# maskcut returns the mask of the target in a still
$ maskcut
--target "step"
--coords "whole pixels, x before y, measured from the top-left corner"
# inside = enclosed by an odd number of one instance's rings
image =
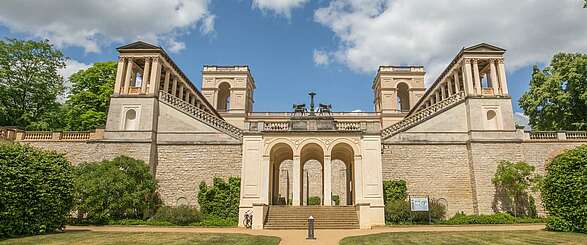
[[[267,217],[265,223],[264,228],[269,229],[307,229],[307,221],[309,216],[313,216],[315,219],[315,229],[359,229],[359,222],[355,206],[270,206],[268,210]]]

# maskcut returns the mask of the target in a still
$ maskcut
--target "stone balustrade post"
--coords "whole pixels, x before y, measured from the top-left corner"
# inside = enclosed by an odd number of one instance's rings
[[[557,139],[560,140],[567,140],[566,133],[563,131],[559,131],[561,132],[557,132]]]

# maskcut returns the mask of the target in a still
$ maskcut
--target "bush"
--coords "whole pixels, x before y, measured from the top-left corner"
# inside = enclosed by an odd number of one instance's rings
[[[519,217],[515,217],[508,213],[502,212],[504,213],[500,213],[489,215],[466,215],[463,213],[458,213],[448,220],[444,221],[443,224],[503,224],[526,223],[539,223],[544,222],[544,219],[532,217],[523,216]]]
[[[308,205],[321,205],[321,201],[320,197],[316,196],[312,196],[310,197],[309,197],[307,201],[308,203]]]
[[[336,206],[340,205],[340,196],[338,195],[332,195],[332,200]]]
[[[407,188],[406,181],[404,180],[387,180],[383,182],[383,187],[384,201],[385,203],[397,200],[405,200],[408,196],[407,192]]]
[[[170,207],[164,206],[166,207],[160,207],[157,211],[155,215],[150,220],[161,222],[168,222],[172,224],[179,225],[183,226],[192,224],[201,221],[202,217],[200,213],[197,209],[184,206],[174,207]]]
[[[496,193],[493,205],[495,211],[503,210],[516,215],[528,216],[531,215],[536,215],[536,208],[533,198],[527,191],[535,184],[537,177],[534,173],[535,167],[523,162],[514,163],[509,161],[500,161],[492,181],[496,188]]]
[[[62,154],[36,149],[28,145],[5,143],[0,143],[0,237],[19,235],[38,234],[62,229],[67,222],[67,218],[72,206],[73,198],[73,184],[70,164]]]
[[[143,161],[137,160],[124,156],[120,156],[110,161],[107,160],[99,163],[84,163],[74,168],[75,205],[74,209],[77,214],[73,222],[77,223],[106,224],[112,220],[129,219],[145,219],[150,216],[159,203],[156,193],[157,184],[149,170],[149,168]]]
[[[227,184],[222,178],[213,178],[213,186],[208,187],[205,182],[201,182],[199,186],[199,192],[197,195],[201,213],[207,218],[210,216],[223,219],[238,219],[238,212],[240,197],[240,178],[234,177],[230,177]]]
[[[223,218],[211,216],[205,218],[205,219],[195,225],[211,227],[220,227],[235,226],[238,224],[238,220],[234,218]]]
[[[541,192],[543,204],[549,216],[547,224],[547,229],[557,231],[569,231],[587,233],[587,145],[583,145],[559,155],[553,159],[551,163],[546,166],[546,175],[541,184]]]
[[[446,211],[446,207],[442,204],[436,200],[431,199],[429,203],[429,212],[412,212],[411,209],[410,204],[408,200],[392,200],[385,204],[385,218],[386,222],[391,223],[428,223],[430,218],[433,222],[437,222],[444,218]]]

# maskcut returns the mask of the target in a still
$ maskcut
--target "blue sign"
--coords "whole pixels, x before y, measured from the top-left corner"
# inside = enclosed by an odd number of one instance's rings
[[[428,197],[410,197],[411,211],[429,211],[429,201]]]

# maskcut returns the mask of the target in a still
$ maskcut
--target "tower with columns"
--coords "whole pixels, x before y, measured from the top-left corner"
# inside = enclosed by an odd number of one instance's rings
[[[243,128],[247,117],[248,113],[252,112],[254,100],[253,95],[255,88],[255,83],[248,66],[244,65],[224,66],[207,65],[203,67],[202,76],[202,93],[209,102],[223,117],[227,121],[240,128]]]
[[[374,94],[374,102],[375,112],[381,113],[382,122],[383,128],[401,120],[410,110],[423,95],[425,90],[424,83],[425,72],[423,66],[380,66],[374,79],[372,87]]]

